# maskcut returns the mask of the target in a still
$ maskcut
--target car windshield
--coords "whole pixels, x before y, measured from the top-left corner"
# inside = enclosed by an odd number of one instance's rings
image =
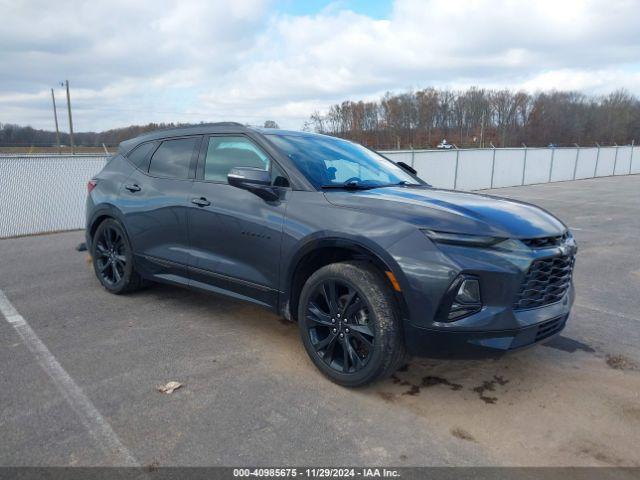
[[[336,138],[318,135],[299,135],[271,134],[268,138],[289,157],[312,184],[317,188],[329,188],[349,185],[352,187],[373,188],[382,186],[404,184],[418,184],[418,181],[395,164],[376,153],[356,143]]]

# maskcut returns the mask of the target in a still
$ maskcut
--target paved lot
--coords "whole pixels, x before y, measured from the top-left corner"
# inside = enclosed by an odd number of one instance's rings
[[[393,378],[363,390],[350,391],[331,384],[315,370],[299,342],[296,326],[253,306],[161,285],[126,297],[113,297],[100,288],[82,254],[74,250],[83,235],[81,231],[0,241],[0,288],[95,410],[74,400],[76,391],[62,392],[42,368],[47,355],[29,350],[13,326],[0,316],[0,465],[120,465],[126,456],[93,428],[100,421],[140,464],[181,465],[339,465],[640,465],[640,257],[637,238],[640,233],[640,175],[502,189],[493,193],[534,202],[559,215],[572,227],[580,246],[576,275],[577,303],[563,336],[548,344],[494,361],[439,361],[415,359]],[[158,393],[155,387],[170,380],[182,381],[186,386],[169,396]]]

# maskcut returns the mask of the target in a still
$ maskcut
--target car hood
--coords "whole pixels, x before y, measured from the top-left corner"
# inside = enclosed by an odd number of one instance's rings
[[[381,215],[398,218],[414,224],[420,228],[434,229],[440,231],[512,238],[531,238],[560,235],[566,230],[566,226],[558,219],[546,211],[534,205],[494,196],[431,188],[427,187],[394,186],[364,190],[345,191],[341,190],[324,192],[326,198],[332,205],[365,210]]]

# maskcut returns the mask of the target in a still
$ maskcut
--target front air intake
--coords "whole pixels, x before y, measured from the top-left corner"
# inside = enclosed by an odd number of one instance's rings
[[[555,303],[562,299],[571,285],[572,275],[575,257],[566,255],[567,256],[558,256],[537,260],[532,263],[521,285],[517,296],[513,306],[514,310],[523,310],[536,308]]]

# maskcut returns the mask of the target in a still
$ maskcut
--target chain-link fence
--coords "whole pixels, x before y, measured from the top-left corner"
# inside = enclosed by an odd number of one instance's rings
[[[383,153],[394,161],[402,161],[414,167],[420,177],[436,187],[464,190],[478,190],[488,188],[552,182],[604,176],[640,173],[640,147],[620,146],[614,147],[571,148],[528,148],[388,151]],[[104,155],[0,155],[0,238],[30,234],[83,228],[86,193],[86,184],[104,165],[108,157]]]
[[[0,159],[0,238],[30,234],[82,228],[84,224],[84,210],[87,191],[86,184],[105,164],[108,157],[104,155],[2,155]]]

